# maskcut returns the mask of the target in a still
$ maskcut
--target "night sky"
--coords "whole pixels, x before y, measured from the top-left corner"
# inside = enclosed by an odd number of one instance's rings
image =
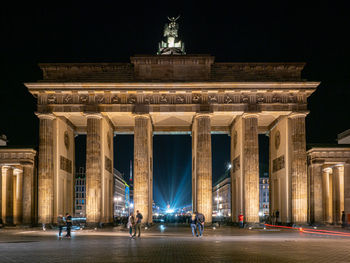
[[[2,5],[0,12],[1,16],[0,89],[0,133],[8,136],[10,146],[38,146],[38,121],[34,114],[36,107],[36,101],[27,91],[22,82],[34,82],[41,78],[41,72],[37,66],[38,62],[128,62],[131,55],[138,54],[155,54],[167,16],[175,16],[180,14],[180,36],[185,43],[187,53],[208,53],[216,57],[216,61],[225,62],[255,62],[264,61],[297,62],[301,61],[307,63],[303,73],[305,79],[322,82],[318,89],[309,99],[309,111],[306,124],[308,143],[336,143],[337,134],[350,128],[350,72],[348,64],[350,60],[349,21],[348,8],[336,2],[311,4],[283,1],[273,5],[264,0],[257,3],[246,1],[213,1],[209,4],[174,1],[143,1],[139,3],[135,1],[94,1],[92,5],[85,1],[71,1],[72,3],[47,6],[29,1],[25,4]],[[170,136],[164,135],[154,135],[154,196],[156,202],[178,202],[177,205],[191,204],[190,174],[191,170],[191,137],[187,135]],[[213,135],[213,177],[215,182],[225,171],[225,166],[229,159],[229,137],[225,135]],[[115,167],[125,174],[129,174],[129,162],[133,154],[133,137],[129,135],[115,136]],[[267,161],[266,138],[259,137],[263,149],[260,155],[262,162]],[[85,151],[84,136],[77,137],[78,153]]]

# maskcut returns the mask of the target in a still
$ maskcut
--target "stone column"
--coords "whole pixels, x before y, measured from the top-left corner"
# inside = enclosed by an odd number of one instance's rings
[[[349,225],[350,217],[350,160],[344,164],[344,209],[346,217],[346,221],[348,222]]]
[[[310,223],[319,223],[323,222],[323,209],[322,202],[323,204],[322,173],[322,163],[311,163],[309,169],[310,169],[309,180],[309,187],[310,191],[309,196],[309,209],[310,217],[309,219]]]
[[[23,219],[23,224],[30,225],[34,223],[35,219],[35,206],[34,191],[35,187],[34,180],[33,165],[31,164],[27,164],[23,166],[23,213],[22,211]]]
[[[244,114],[242,119],[243,123],[243,133],[244,141],[242,142],[243,146],[243,163],[244,197],[244,210],[245,222],[252,223],[259,223],[259,157],[258,134],[258,115],[254,114]]]
[[[38,116],[40,120],[39,129],[39,153],[38,176],[38,219],[39,223],[52,223],[54,215],[53,213],[54,207],[54,170],[53,141],[54,143],[53,133],[55,116],[51,114],[39,114]]]
[[[2,219],[2,199],[3,201],[2,194],[2,185],[3,175],[2,171],[3,167],[1,165],[0,168],[0,219]]]
[[[4,223],[11,225],[13,224],[13,203],[14,197],[13,199],[14,194],[13,189],[13,183],[14,177],[13,172],[13,168],[7,166],[3,168],[5,172],[5,177],[3,181],[3,187],[5,191],[4,195],[3,193],[3,198],[5,199],[3,203],[4,207],[3,208],[3,218]]]
[[[329,168],[325,168],[323,171],[322,177],[323,193],[323,219],[324,223],[331,223],[332,221],[332,215],[331,202],[332,198],[330,188],[330,175],[332,170]]]
[[[192,132],[192,140],[195,140],[193,144],[193,150],[192,148],[194,159],[194,169],[196,197],[196,202],[195,209],[200,213],[204,214],[206,223],[210,224],[212,221],[212,165],[211,142],[211,125],[210,116],[207,114],[199,114],[194,117]]]
[[[292,208],[292,221],[295,223],[307,223],[307,179],[306,148],[305,125],[305,118],[306,114],[293,113],[289,117],[290,122],[291,142],[291,149],[290,153],[291,163],[291,192],[292,198],[291,202]]]
[[[19,169],[15,169],[15,174],[13,187],[14,195],[14,204],[13,202],[14,208],[14,224],[18,225],[21,224],[22,224],[22,216],[23,202],[22,204],[23,198],[23,171]]]
[[[153,139],[152,126],[150,116],[145,114],[146,115],[135,115],[134,138],[134,208],[135,214],[138,209],[143,215],[143,223],[152,223],[152,200],[153,202],[152,184],[153,180],[152,179],[153,162],[152,157],[152,144]]]
[[[333,196],[333,212],[334,210],[333,218],[333,222],[336,224],[341,224],[341,215],[343,210],[344,212],[344,179],[343,175],[344,173],[344,169],[343,165],[337,165],[333,167]]]
[[[87,127],[86,160],[86,217],[87,223],[93,225],[97,224],[101,221],[102,197],[102,173],[101,144],[101,126],[102,116],[99,114],[88,114],[87,117]]]

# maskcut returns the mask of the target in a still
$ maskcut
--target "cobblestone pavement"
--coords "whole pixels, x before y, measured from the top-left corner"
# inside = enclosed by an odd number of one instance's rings
[[[44,231],[36,229],[28,229],[0,230],[0,262],[112,262],[246,262],[350,262],[350,237],[344,237],[310,234],[302,233],[296,230],[273,229],[269,230],[257,229],[253,230],[224,227],[215,230],[207,228],[204,237],[200,238],[192,237],[189,228],[168,226],[162,231],[158,225],[144,232],[141,238],[130,239],[126,231],[117,230],[112,228],[98,231],[86,230],[74,232],[71,239],[58,240],[56,231]]]

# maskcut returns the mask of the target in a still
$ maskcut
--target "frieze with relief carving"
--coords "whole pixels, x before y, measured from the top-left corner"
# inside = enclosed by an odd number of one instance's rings
[[[116,96],[113,96],[111,99],[111,103],[114,104],[120,104],[121,100],[120,97]]]
[[[215,93],[210,93],[204,98],[201,93],[182,93],[174,95],[170,93],[164,94],[155,93],[146,95],[142,94],[124,94],[126,95],[119,94],[111,96],[107,94],[81,94],[77,95],[71,94],[65,94],[61,95],[55,94],[50,94],[45,96],[39,95],[39,104],[85,104],[135,104],[139,103],[144,104],[200,104],[205,102],[211,104],[245,104],[249,103],[258,104],[268,104],[283,103],[287,104],[294,103],[306,103],[305,96],[301,96],[294,93],[284,93],[278,94],[268,93],[252,95],[248,95],[243,93],[233,92],[228,93],[223,93],[222,95]]]
[[[57,96],[53,94],[49,94],[51,95],[48,95],[47,100],[48,104],[53,104],[57,103]]]
[[[273,163],[272,172],[276,172],[280,170],[285,168],[285,160],[284,155],[281,156],[273,160]]]
[[[239,170],[240,170],[240,156],[237,156],[234,160],[233,158],[232,165],[232,171],[233,173]]]
[[[68,173],[72,173],[72,161],[68,159],[63,156],[60,156],[60,169]]]
[[[67,94],[63,96],[63,103],[65,104],[69,104],[73,103],[73,96],[69,94]]]
[[[83,104],[88,103],[89,98],[87,94],[82,94],[84,95],[80,95],[79,98],[79,102]]]

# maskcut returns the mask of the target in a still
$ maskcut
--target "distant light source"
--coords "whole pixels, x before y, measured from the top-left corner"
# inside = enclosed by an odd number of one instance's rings
[[[130,208],[133,208],[134,206],[134,204],[132,203],[130,203]]]
[[[232,166],[230,162],[229,164],[228,162],[227,167],[228,170],[232,168]]]
[[[169,208],[166,210],[167,211],[165,212],[169,214],[174,213],[174,209]]]

